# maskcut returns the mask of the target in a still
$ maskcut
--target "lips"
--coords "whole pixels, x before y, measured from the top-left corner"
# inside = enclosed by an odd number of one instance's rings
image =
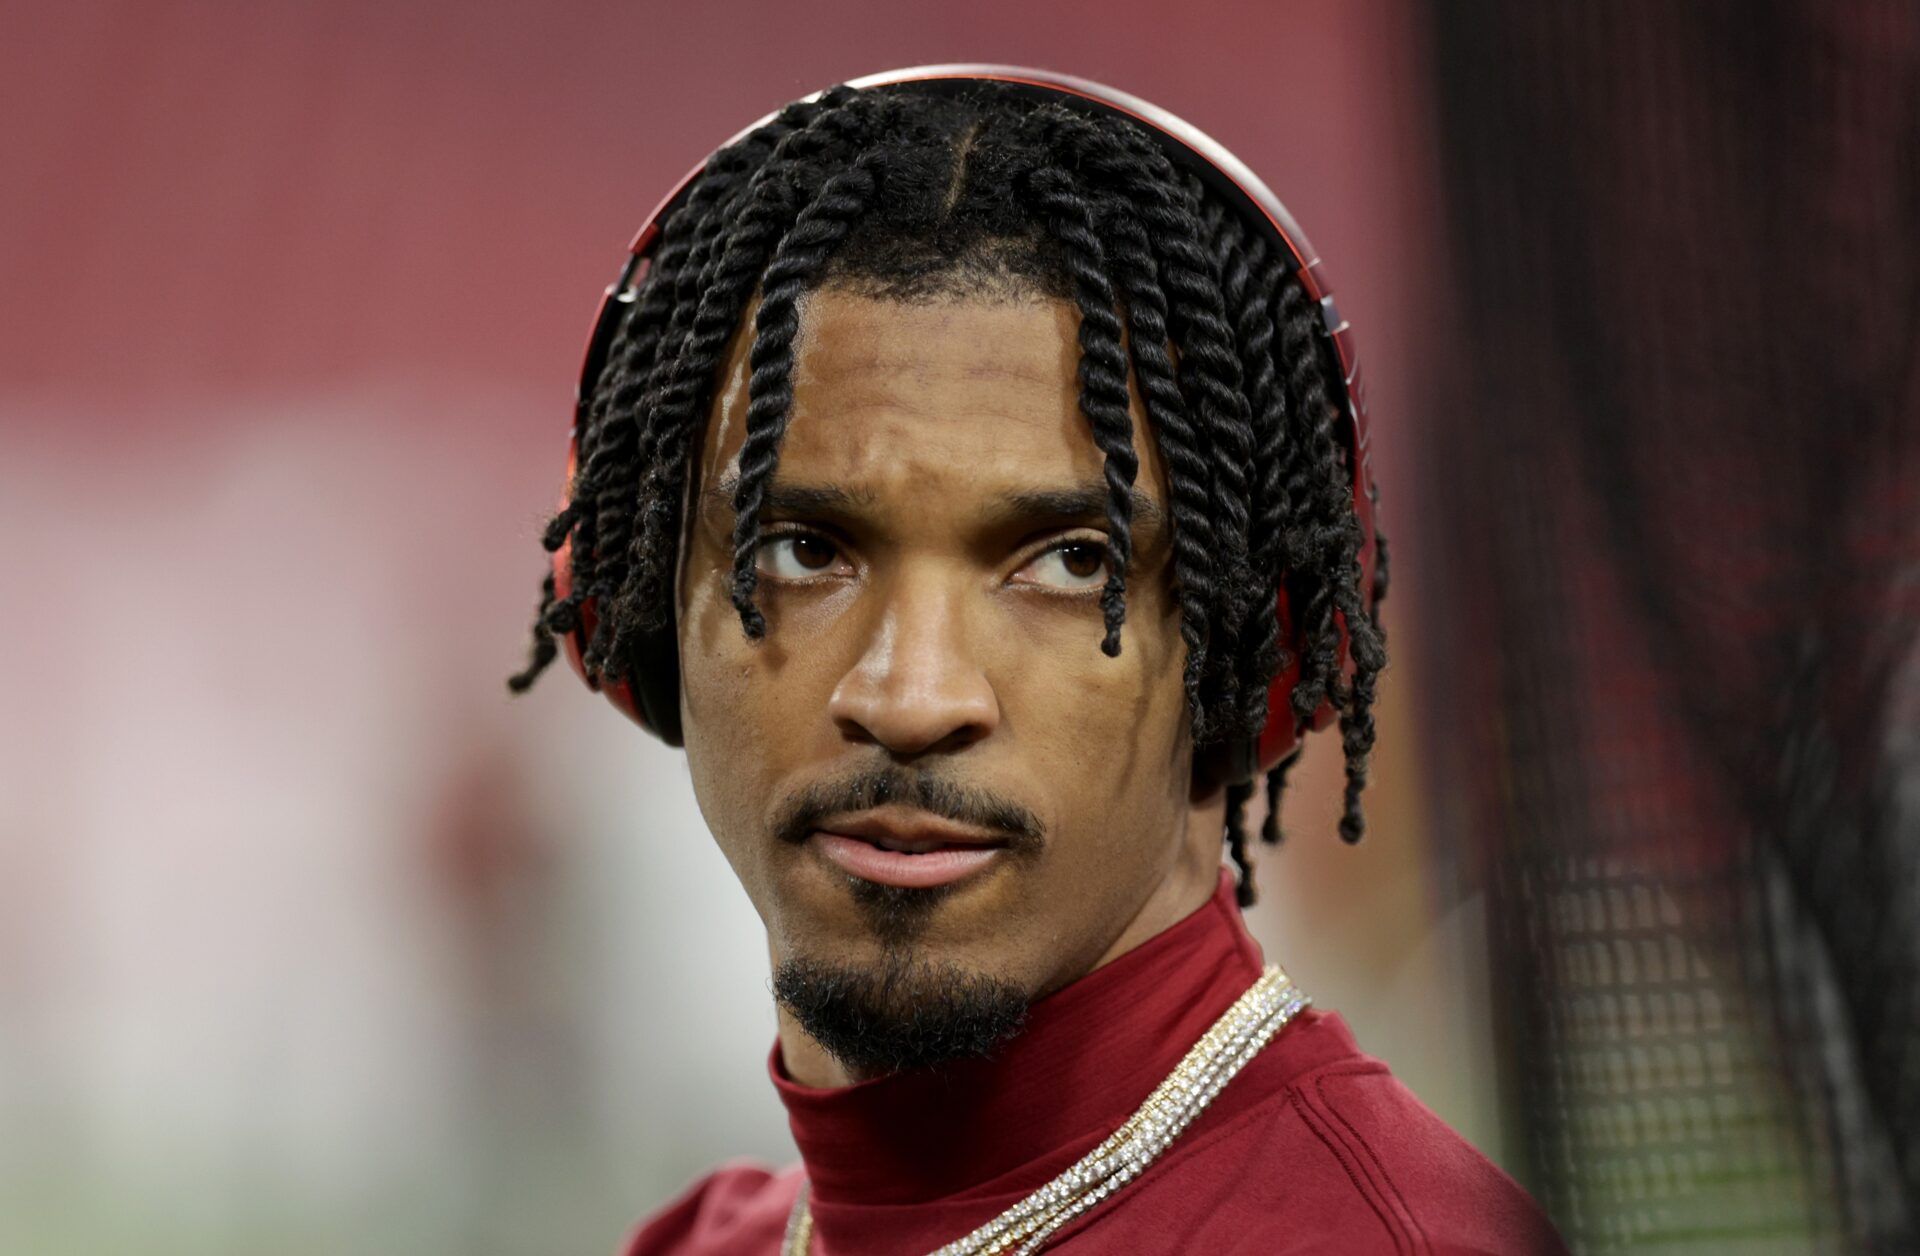
[[[828,861],[850,875],[876,883],[911,888],[926,888],[948,884],[982,871],[1004,856],[1005,842],[999,835],[967,829],[925,815],[899,816],[866,812],[830,818],[807,839]]]

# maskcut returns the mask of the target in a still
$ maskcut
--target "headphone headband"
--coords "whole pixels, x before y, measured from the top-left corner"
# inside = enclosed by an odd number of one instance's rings
[[[960,92],[973,83],[989,81],[1126,118],[1142,126],[1176,165],[1193,173],[1284,248],[1293,261],[1293,273],[1321,314],[1323,354],[1339,383],[1334,390],[1351,473],[1354,508],[1361,526],[1360,591],[1362,604],[1370,607],[1377,551],[1365,396],[1351,329],[1339,313],[1317,252],[1279,199],[1241,160],[1204,132],[1154,104],[1090,80],[1030,68],[989,64],[944,64],[897,69],[850,80],[847,86],[864,91],[908,84]],[[583,655],[597,620],[591,603],[580,606],[579,626],[562,641],[572,669],[628,716],[672,745],[680,745],[677,648],[671,627],[642,643],[630,671],[634,681],[596,682],[585,670]],[[637,295],[635,284],[671,211],[712,159],[712,153],[680,178],[635,233],[618,276],[603,296],[586,349],[575,400],[575,419],[566,480],[570,491],[587,410],[620,320]],[[1270,684],[1268,725],[1256,743],[1221,746],[1213,771],[1225,781],[1242,781],[1295,752],[1302,732],[1290,704],[1299,676],[1299,651],[1291,649],[1292,661]],[[557,597],[571,590],[570,540],[553,555]],[[1276,611],[1286,641],[1294,638],[1285,589],[1277,591]],[[1330,702],[1323,702],[1305,728],[1323,728],[1337,717]],[[777,117],[771,112],[735,134],[715,152],[733,145]],[[1344,619],[1336,612],[1343,669],[1351,670],[1352,662]]]

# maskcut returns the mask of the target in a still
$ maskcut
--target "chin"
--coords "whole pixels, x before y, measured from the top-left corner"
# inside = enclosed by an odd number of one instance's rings
[[[798,955],[776,965],[773,983],[775,997],[818,1044],[857,1076],[876,1076],[963,1059],[985,1057],[1022,1028],[1032,996],[1025,986],[1006,977],[968,967],[920,947],[887,947],[872,963]]]

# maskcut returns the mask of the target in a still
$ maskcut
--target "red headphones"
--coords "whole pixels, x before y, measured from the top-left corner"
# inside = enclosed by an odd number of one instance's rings
[[[1359,557],[1361,605],[1371,608],[1377,548],[1364,393],[1350,327],[1339,315],[1316,252],[1280,201],[1237,157],[1189,123],[1143,100],[1091,81],[1039,70],[982,63],[909,67],[850,81],[859,90],[907,83],[964,85],[980,79],[1010,84],[1086,108],[1118,114],[1142,125],[1175,164],[1196,174],[1227,201],[1244,207],[1247,222],[1264,227],[1294,261],[1295,273],[1306,294],[1320,305],[1324,328],[1321,344],[1340,382],[1333,389],[1351,465],[1354,508],[1363,534]],[[590,601],[581,605],[578,626],[563,639],[564,649],[574,670],[625,714],[672,746],[681,745],[677,644],[672,626],[640,642],[627,680],[598,683],[587,675],[582,656],[597,621]],[[569,490],[576,465],[579,433],[618,323],[636,297],[641,266],[653,251],[668,213],[706,166],[705,160],[684,176],[638,230],[620,273],[603,297],[587,347],[577,394],[567,473]],[[1227,746],[1215,772],[1223,781],[1245,781],[1295,752],[1303,732],[1328,726],[1337,714],[1326,700],[1303,727],[1297,724],[1289,701],[1299,679],[1300,655],[1285,588],[1277,591],[1276,612],[1291,661],[1271,682],[1268,698],[1269,718],[1257,744]],[[556,597],[566,597],[571,589],[570,540],[553,555]],[[1336,613],[1343,673],[1354,669],[1345,618]],[[726,142],[732,144],[773,118],[770,113]]]

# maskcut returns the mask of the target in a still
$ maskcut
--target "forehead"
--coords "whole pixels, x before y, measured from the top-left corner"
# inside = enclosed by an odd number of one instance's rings
[[[1078,406],[1078,315],[1071,302],[1054,299],[960,299],[914,303],[867,297],[831,288],[810,293],[804,302],[792,369],[793,405],[779,460],[778,479],[920,495],[994,494],[1014,485],[1059,485],[1100,479],[1102,460]],[[751,315],[736,338],[703,446],[701,479],[710,485],[735,465],[744,437],[750,390]],[[1155,480],[1136,402],[1135,441],[1143,460],[1140,488],[1156,498]]]

